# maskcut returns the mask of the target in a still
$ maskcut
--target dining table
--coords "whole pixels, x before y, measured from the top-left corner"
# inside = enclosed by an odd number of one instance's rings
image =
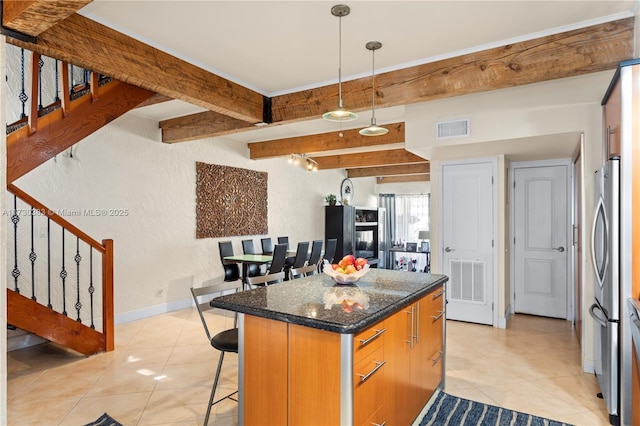
[[[242,263],[242,280],[246,285],[246,278],[248,274],[248,266],[251,264],[257,264],[259,265],[271,263],[274,257],[270,254],[242,254],[238,255],[226,256],[223,259],[224,262]],[[288,250],[286,254],[287,259],[291,259],[291,261],[295,258],[296,254],[296,250]],[[307,258],[309,257],[310,253],[311,252],[307,253]],[[321,253],[324,254],[324,249]]]
[[[246,286],[246,278],[248,274],[248,266],[251,264],[256,264],[260,265],[265,264],[272,262],[273,257],[272,255],[258,254],[243,254],[241,255],[226,256],[222,259],[226,262],[233,262],[242,264],[242,281]]]

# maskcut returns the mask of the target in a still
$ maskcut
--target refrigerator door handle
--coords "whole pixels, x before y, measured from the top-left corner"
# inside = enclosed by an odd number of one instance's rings
[[[599,305],[595,303],[589,308],[589,312],[592,318],[597,322],[603,327],[607,327],[607,320],[602,318],[594,312],[596,308],[599,311],[604,314],[602,310]]]
[[[592,226],[591,241],[591,250],[592,264],[599,287],[603,287],[603,280],[608,264],[608,254],[606,251],[608,236],[608,226],[609,226],[602,197],[599,197],[596,207]],[[604,242],[605,251],[603,260],[604,264],[602,268],[602,274],[597,262],[595,245],[596,241],[596,229],[598,221],[598,217],[602,211],[604,230]]]

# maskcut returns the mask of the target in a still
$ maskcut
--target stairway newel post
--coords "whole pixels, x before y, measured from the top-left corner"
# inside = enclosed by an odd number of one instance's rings
[[[114,351],[114,303],[113,280],[113,240],[106,239],[101,242],[105,249],[102,264],[102,296],[103,332],[105,339],[105,351]]]

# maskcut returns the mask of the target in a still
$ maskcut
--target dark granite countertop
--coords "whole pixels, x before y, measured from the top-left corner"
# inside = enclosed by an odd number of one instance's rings
[[[382,269],[372,269],[353,286],[336,285],[330,277],[322,273],[311,276],[215,298],[210,302],[211,306],[256,316],[344,334],[353,334],[361,331],[426,295],[435,287],[446,282],[449,277],[434,274],[386,270]],[[344,298],[359,303],[350,308],[341,304]]]

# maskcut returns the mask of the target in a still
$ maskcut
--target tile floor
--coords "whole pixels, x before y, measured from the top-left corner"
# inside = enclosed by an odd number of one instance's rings
[[[192,308],[116,326],[116,351],[91,357],[82,357],[51,344],[45,344],[9,352],[8,357],[8,425],[81,425],[96,419],[105,411],[125,425],[198,425],[202,423],[217,360],[217,353],[207,342],[197,312]],[[594,376],[582,372],[579,365],[579,346],[570,325],[565,321],[517,315],[507,330],[451,321],[447,323],[447,341],[448,347],[446,391],[459,396],[580,425],[608,425],[604,402],[594,397],[598,390]],[[237,404],[227,400],[213,408],[210,425],[237,425]],[[222,391],[234,391],[236,386],[237,355],[227,355],[222,380]],[[233,317],[211,310],[210,326],[219,329],[231,327]]]

